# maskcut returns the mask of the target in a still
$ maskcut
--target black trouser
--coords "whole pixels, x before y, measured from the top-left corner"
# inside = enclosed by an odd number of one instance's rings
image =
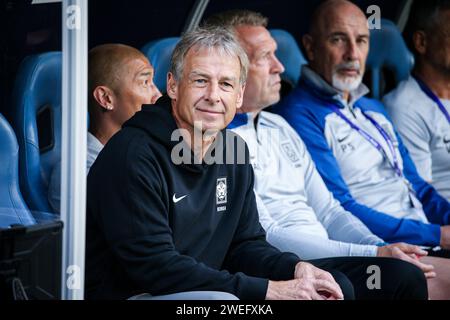
[[[431,249],[426,251],[428,251],[428,256],[433,257],[445,258],[450,259],[450,250],[441,249],[436,251],[435,251]]]
[[[378,299],[391,300],[403,299],[410,300],[424,300],[428,299],[427,283],[423,272],[417,267],[412,264],[397,259],[369,257],[340,257],[336,258],[332,258],[309,261],[315,266],[330,272],[341,287],[345,299],[351,300],[353,297],[358,300]],[[374,266],[379,267],[380,274],[380,289],[370,289],[368,284],[373,284],[371,276],[375,275],[373,270],[368,270],[370,266]]]

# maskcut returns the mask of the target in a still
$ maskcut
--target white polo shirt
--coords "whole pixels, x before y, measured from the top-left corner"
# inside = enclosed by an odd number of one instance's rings
[[[61,164],[61,160],[53,168],[49,184],[48,193],[48,199],[50,204],[52,208],[55,212],[59,213],[60,209],[60,196]],[[86,173],[88,174],[91,167],[104,146],[95,136],[88,132],[87,139],[87,164],[86,162],[87,169]]]
[[[406,146],[422,178],[431,183],[441,195],[450,201],[450,124],[444,114],[432,99],[431,99],[424,93],[415,79],[412,77],[403,82],[393,91],[384,97],[384,102],[392,119]],[[440,100],[446,109],[450,113],[450,100]]]

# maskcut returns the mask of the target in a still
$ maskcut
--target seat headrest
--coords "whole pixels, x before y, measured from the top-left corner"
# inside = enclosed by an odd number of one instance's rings
[[[371,30],[370,50],[367,61],[367,69],[371,71],[372,75],[372,93],[374,97],[379,99],[382,94],[379,87],[382,69],[385,68],[391,71],[394,75],[396,83],[398,83],[408,78],[414,64],[414,57],[407,47],[405,42],[398,28],[393,22],[386,19],[381,19],[381,29],[375,29]]]
[[[170,66],[170,62],[173,51],[176,45],[180,39],[179,37],[172,37],[170,38],[165,38],[152,41],[145,45],[141,50],[148,59],[154,68],[154,83],[162,93],[167,92],[166,88],[167,74],[169,70]]]
[[[23,195],[32,211],[45,212],[51,212],[47,197],[47,190],[49,178],[54,164],[60,159],[61,127],[61,98],[62,66],[62,52],[49,52],[28,57],[24,60],[19,68],[12,97],[12,112],[13,126],[16,132],[20,150],[20,184]],[[43,122],[38,126],[38,122]]]

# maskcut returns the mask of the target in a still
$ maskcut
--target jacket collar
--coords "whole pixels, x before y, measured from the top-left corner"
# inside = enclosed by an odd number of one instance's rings
[[[301,78],[301,82],[305,84],[312,89],[316,95],[323,99],[327,100],[331,100],[338,103],[342,107],[348,107],[353,108],[354,104],[361,98],[371,91],[362,83],[360,84],[358,88],[350,92],[350,101],[347,103],[343,98],[342,92],[333,87],[327,82],[318,74],[306,65],[304,65],[301,72],[302,74]]]

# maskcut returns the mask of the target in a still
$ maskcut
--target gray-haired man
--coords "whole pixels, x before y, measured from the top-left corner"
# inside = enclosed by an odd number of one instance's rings
[[[88,299],[124,299],[148,292],[147,298],[184,299],[227,299],[235,297],[242,299],[334,299],[351,298],[353,294],[352,286],[344,275],[338,272],[328,273],[300,260],[297,256],[279,251],[266,242],[264,231],[259,223],[253,188],[253,172],[245,149],[245,164],[227,163],[221,165],[221,158],[211,165],[207,159],[222,154],[226,159],[232,151],[235,155],[232,161],[239,157],[231,140],[243,141],[230,132],[225,140],[221,138],[227,133],[224,129],[234,117],[237,108],[241,106],[248,65],[247,56],[230,31],[218,30],[200,30],[184,35],[174,52],[167,87],[169,98],[161,98],[155,106],[145,107],[125,124],[122,130],[111,139],[99,156],[88,175],[87,217],[86,295]],[[180,145],[184,147],[179,155],[174,151]],[[178,166],[178,156],[186,160]]]

